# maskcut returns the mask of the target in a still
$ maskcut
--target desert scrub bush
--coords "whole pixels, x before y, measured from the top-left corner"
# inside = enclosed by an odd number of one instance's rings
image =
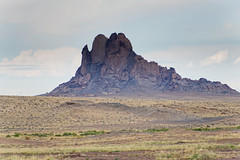
[[[160,129],[148,129],[143,131],[143,132],[147,132],[152,133],[164,131],[163,132],[170,130],[167,128],[162,128]]]
[[[195,131],[209,131],[211,129],[207,128],[195,128],[191,130]]]
[[[240,129],[240,126],[236,126],[238,127],[221,127],[211,128],[207,127],[203,128],[205,127],[199,128],[195,128],[191,130],[195,131],[210,131],[223,130],[229,130],[236,129]]]
[[[63,136],[77,136],[77,134],[75,133],[66,132],[61,135]]]
[[[35,136],[42,137],[53,136],[55,134],[51,133],[32,133],[34,134],[30,134],[30,136]]]
[[[40,134],[42,133],[34,133],[29,135],[34,136],[43,137],[47,137],[47,134],[46,133]]]
[[[19,133],[16,133],[12,136],[17,137],[18,137],[22,134]]]
[[[12,136],[10,135],[6,135],[6,138],[10,138]]]
[[[106,132],[104,131],[98,131],[94,130],[91,130],[84,132],[80,134],[81,136],[94,135],[104,134]]]
[[[26,136],[25,139],[26,140],[30,140],[30,137]]]
[[[140,133],[142,131],[136,130],[131,129],[129,130],[124,129],[119,131],[121,133]]]
[[[63,135],[59,134],[55,134],[56,137],[61,137]]]
[[[204,128],[195,128],[191,130],[196,131],[214,131],[219,130],[226,129],[228,128],[219,128],[221,127],[213,128],[206,127]]]

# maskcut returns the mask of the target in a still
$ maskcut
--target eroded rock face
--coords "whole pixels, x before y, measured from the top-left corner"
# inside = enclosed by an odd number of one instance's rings
[[[237,94],[239,93],[228,86],[219,82],[212,82],[203,78],[194,81],[189,79],[183,78],[178,74],[176,72],[174,68],[169,69],[161,66],[154,62],[149,62],[139,55],[136,54],[133,50],[130,42],[122,32],[118,34],[114,33],[108,39],[104,35],[100,34],[94,39],[91,52],[86,45],[82,51],[82,63],[75,75],[70,81],[62,84],[49,93],[49,95],[55,95],[76,96],[86,94],[92,94],[96,95],[107,94],[124,94],[128,92],[146,92],[146,88],[149,93],[167,92],[196,92],[218,94]]]
[[[91,55],[92,61],[91,61],[93,64],[98,63],[104,63],[106,56],[106,43],[108,39],[103,35],[101,34],[99,35],[95,38],[92,46]]]

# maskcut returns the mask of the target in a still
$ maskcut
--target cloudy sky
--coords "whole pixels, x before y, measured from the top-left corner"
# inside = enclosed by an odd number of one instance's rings
[[[130,40],[133,46],[134,51],[150,61],[154,60],[162,66],[174,67],[181,76],[196,79],[203,77],[213,81],[220,81],[229,85],[240,92],[240,1],[236,0],[125,0],[118,1],[108,0],[6,0],[0,0],[0,95],[37,95],[43,93],[49,92],[61,83],[69,80],[75,73],[81,62],[81,50],[86,43],[91,50],[92,42],[95,36],[100,33],[105,34],[108,38],[112,32],[123,32]]]

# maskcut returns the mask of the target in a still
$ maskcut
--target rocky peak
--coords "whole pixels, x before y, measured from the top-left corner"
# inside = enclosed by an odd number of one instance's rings
[[[91,64],[92,60],[91,53],[88,49],[88,47],[86,44],[82,50],[82,55],[81,68],[80,66],[75,75],[75,76],[82,75],[82,76],[86,75],[88,71],[88,67],[86,66],[89,66]]]
[[[92,45],[92,49],[90,52],[87,45],[82,49],[82,63],[75,75],[70,81],[61,85],[52,91],[49,95],[72,95],[76,96],[86,94],[94,94],[98,95],[107,94],[127,94],[130,92],[134,92],[134,94],[143,94],[146,92],[149,94],[157,94],[161,92],[187,92],[219,94],[237,94],[239,93],[228,86],[224,85],[219,82],[212,82],[202,78],[197,81],[194,81],[190,79],[184,78],[177,74],[174,68],[163,67],[154,62],[149,62],[139,55],[138,55],[133,51],[131,43],[123,33],[114,33],[108,38],[101,34],[97,35],[94,40]]]
[[[108,55],[117,54],[122,54],[122,52],[126,53],[126,51],[128,52],[132,51],[132,46],[130,42],[125,36],[123,33],[118,33],[120,34],[114,33],[113,32],[107,42],[107,50],[106,50],[108,54]],[[123,56],[127,56],[129,55],[125,55]]]
[[[98,63],[103,63],[105,61],[106,55],[106,43],[108,39],[108,37],[107,39],[104,35],[100,34],[97,36],[96,37],[93,42],[92,47],[91,53],[92,61],[93,64]]]

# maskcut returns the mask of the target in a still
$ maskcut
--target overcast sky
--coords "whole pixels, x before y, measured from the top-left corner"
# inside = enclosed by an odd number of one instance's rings
[[[55,88],[61,83],[68,81],[75,73],[81,62],[81,51],[86,43],[91,48],[93,39],[97,34],[101,33],[109,37],[112,32],[123,32],[131,41],[134,51],[150,61],[156,61],[160,66],[174,67],[181,76],[196,79],[203,77],[213,81],[220,81],[239,91],[240,89],[240,1],[236,0],[123,0],[119,1],[111,0],[11,0],[0,0],[0,95],[36,95],[48,92]]]

